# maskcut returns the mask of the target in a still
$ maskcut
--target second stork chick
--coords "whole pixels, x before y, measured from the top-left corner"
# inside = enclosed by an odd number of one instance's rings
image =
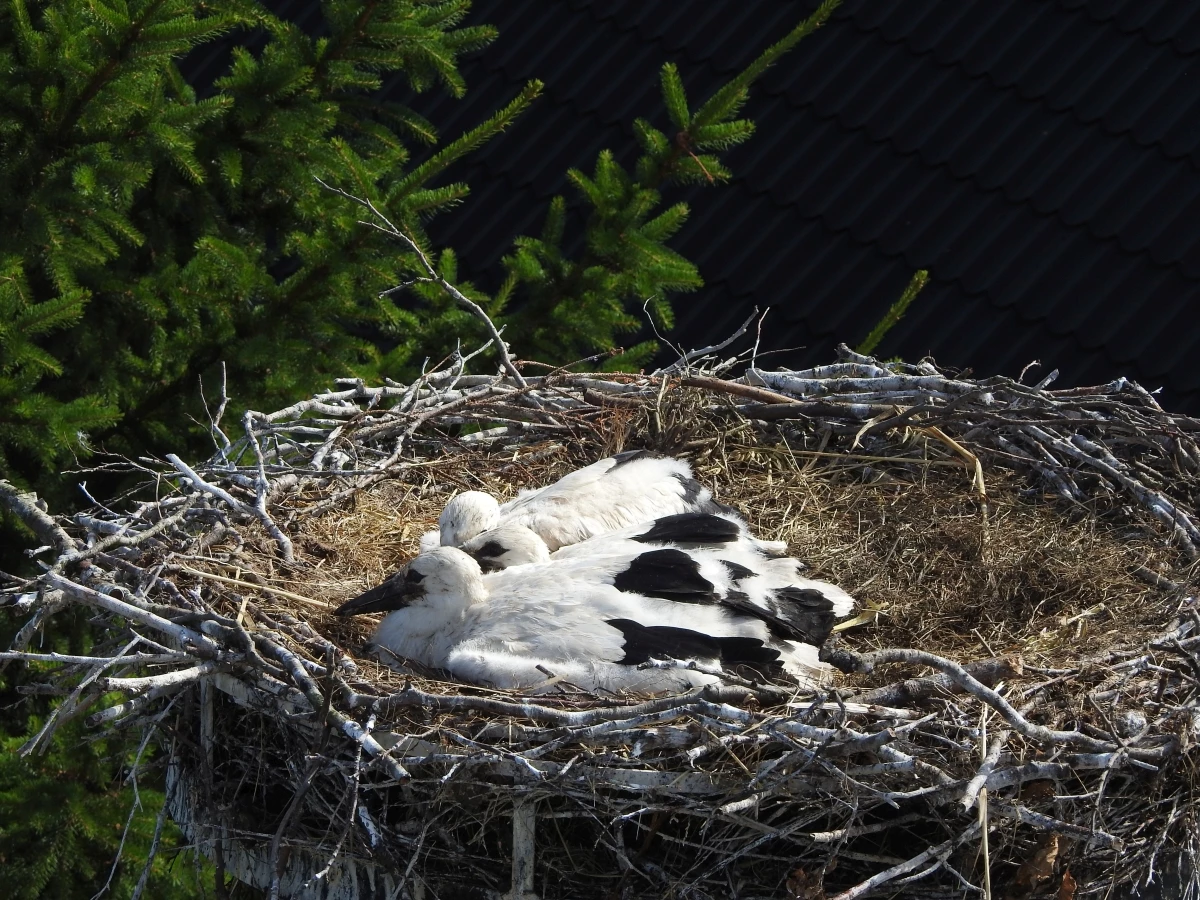
[[[649,545],[667,545],[687,549],[719,549],[753,554],[755,558],[783,557],[788,549],[785,542],[763,541],[754,537],[741,517],[728,513],[689,512],[665,516],[619,529],[553,550],[535,531],[521,524],[506,523],[484,532],[462,543],[460,549],[477,559],[485,572],[554,559],[566,559],[627,552],[637,553]],[[793,560],[802,569],[803,564]]]
[[[490,495],[479,491],[464,491],[451,499],[440,514],[438,531],[425,534],[420,542],[422,552],[439,545],[458,547],[479,534],[502,525],[515,524],[529,528],[543,540],[550,551],[661,516],[690,512],[723,513],[736,516],[736,511],[715,501],[710,491],[694,479],[692,469],[686,461],[643,450],[621,453],[570,473],[544,488],[523,491],[514,499],[502,504]]]

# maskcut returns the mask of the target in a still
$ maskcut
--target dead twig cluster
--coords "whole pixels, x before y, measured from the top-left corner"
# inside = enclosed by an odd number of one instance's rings
[[[1044,488],[1070,501],[1085,502],[1105,496],[1118,503],[1136,504],[1161,523],[1191,560],[1200,555],[1200,532],[1194,511],[1200,496],[1199,420],[1166,413],[1148,390],[1122,377],[1101,386],[1049,391],[1058,374],[1056,369],[1032,387],[1005,376],[978,380],[948,375],[929,362],[881,364],[840,345],[841,362],[801,372],[748,371],[745,381],[779,392],[779,396],[739,408],[748,417],[773,421],[818,418],[835,433],[854,434],[857,441],[899,429],[919,430],[947,443],[975,468],[981,461],[1036,473]],[[976,486],[986,500],[981,474]]]

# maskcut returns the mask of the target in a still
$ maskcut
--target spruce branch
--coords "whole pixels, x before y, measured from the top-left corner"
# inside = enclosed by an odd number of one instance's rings
[[[691,121],[691,128],[695,129],[723,122],[735,115],[747,98],[749,88],[767,69],[798,44],[800,40],[812,33],[825,23],[840,4],[841,0],[824,0],[814,13],[799,24],[782,39],[769,47],[738,75],[712,95],[696,112]]]
[[[929,274],[927,270],[917,270],[899,299],[895,301],[884,316],[873,328],[857,349],[857,353],[867,355],[873,353],[887,333],[894,327],[927,283]]]
[[[754,122],[734,117],[745,102],[751,85],[773,64],[829,19],[839,0],[826,0],[816,11],[762,53],[693,112],[678,68],[669,62],[660,69],[660,91],[672,134],[668,135],[640,117],[632,125],[641,154],[629,172],[608,147],[600,151],[591,174],[572,167],[566,176],[587,206],[582,252],[573,258],[563,251],[562,198],[552,200],[541,239],[519,236],[503,262],[507,275],[499,296],[506,304],[522,287],[526,291],[517,338],[529,353],[586,355],[617,344],[617,333],[635,330],[642,321],[626,308],[632,301],[646,302],[656,325],[671,327],[673,315],[668,295],[698,289],[704,284],[697,266],[667,245],[690,214],[686,203],[665,206],[662,189],[690,184],[720,185],[733,177],[720,156],[753,136]],[[625,357],[608,365],[643,365],[659,345],[649,340],[628,350]]]
[[[534,79],[526,83],[519,94],[503,108],[441,149],[427,160],[416,167],[401,180],[389,194],[392,199],[413,193],[417,188],[426,184],[456,161],[469,154],[506,129],[539,97],[544,86],[542,82]]]

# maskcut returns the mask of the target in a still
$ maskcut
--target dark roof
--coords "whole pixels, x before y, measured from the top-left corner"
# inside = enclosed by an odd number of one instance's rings
[[[990,0],[986,3],[852,0],[763,79],[746,111],[759,125],[754,139],[731,154],[732,185],[687,192],[694,214],[677,247],[700,265],[707,287],[677,299],[677,342],[696,347],[733,330],[753,306],[770,307],[770,346],[805,348],[773,359],[796,366],[829,359],[837,340],[859,341],[899,294],[915,268],[930,268],[932,282],[880,349],[910,358],[932,353],[941,363],[1015,375],[1033,358],[1062,368],[1062,383],[1095,382],[1126,373],[1153,388],[1166,383],[1175,405],[1200,406],[1200,261],[1200,5],[1188,0]],[[420,106],[449,138],[478,121],[533,76],[547,82],[546,95],[516,126],[454,173],[476,191],[463,209],[434,223],[435,237],[460,251],[463,275],[492,288],[511,234],[537,232],[549,196],[566,190],[563,173],[570,166],[590,168],[600,147],[632,154],[631,120],[640,115],[663,122],[656,73],[665,60],[678,63],[693,97],[703,97],[815,6],[783,0],[568,0],[476,0],[470,19],[498,25],[501,38],[463,66],[470,89],[467,100],[426,102]]]
[[[736,179],[728,186],[684,191],[694,213],[674,246],[699,264],[706,288],[676,298],[678,344],[697,347],[731,332],[754,306],[770,308],[763,348],[803,347],[771,360],[794,367],[829,360],[837,341],[858,342],[901,292],[915,268],[929,268],[931,283],[879,349],[884,353],[1014,376],[1034,358],[1062,369],[1061,385],[1103,381],[1124,373],[1153,388],[1166,384],[1169,404],[1200,409],[1200,188],[1200,5],[1191,0],[993,0],[982,2],[847,0],[829,23],[763,77],[746,109],[759,133],[728,157]],[[640,115],[665,127],[656,74],[663,61],[677,62],[693,99],[704,97],[816,6],[809,0],[476,0],[468,21],[494,23],[501,37],[462,65],[470,92],[461,102],[428,94],[410,101],[450,139],[483,119],[534,76],[547,83],[545,95],[513,128],[451,172],[475,192],[462,208],[433,222],[434,240],[458,250],[462,276],[493,289],[513,234],[538,232],[549,196],[570,192],[563,175],[568,167],[590,169],[603,146],[628,163],[635,152],[630,123]]]

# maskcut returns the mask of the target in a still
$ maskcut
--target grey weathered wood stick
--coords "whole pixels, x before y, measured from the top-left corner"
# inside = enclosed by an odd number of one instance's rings
[[[0,479],[0,503],[22,521],[41,540],[50,545],[61,555],[68,553],[76,548],[75,540],[39,505],[38,497],[33,492],[23,491],[5,479]]]

